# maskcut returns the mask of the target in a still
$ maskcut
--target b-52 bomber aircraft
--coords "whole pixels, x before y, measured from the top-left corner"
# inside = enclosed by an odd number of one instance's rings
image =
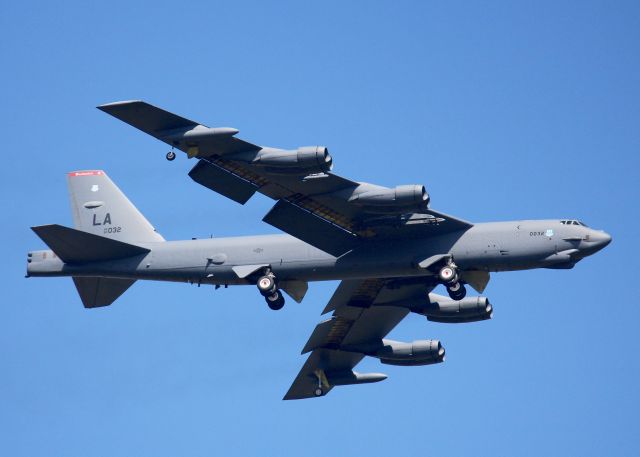
[[[194,181],[243,205],[257,192],[277,201],[263,220],[286,234],[176,241],[165,241],[103,171],[78,171],[67,174],[75,228],[49,224],[31,228],[51,249],[28,252],[27,276],[71,276],[86,308],[108,306],[139,279],[182,282],[219,286],[255,284],[271,309],[283,308],[284,293],[300,303],[311,281],[342,280],[323,312],[333,314],[315,328],[302,352],[311,354],[283,399],[299,399],[326,395],[334,386],[376,382],[387,378],[383,373],[357,373],[352,369],[366,356],[377,357],[383,364],[409,366],[443,363],[446,352],[438,340],[420,340],[408,343],[386,339],[387,334],[409,313],[417,313],[434,322],[462,323],[486,320],[492,317],[492,306],[486,296],[466,297],[467,285],[482,294],[492,272],[543,268],[566,269],[609,244],[611,237],[576,220],[523,220],[474,224],[429,208],[430,199],[423,185],[402,185],[391,188],[346,179],[331,172],[332,159],[325,147],[317,146],[286,150],[259,146],[236,137],[238,130],[230,128],[210,128],[138,100],[101,105],[97,108],[172,146],[166,158],[174,161],[178,149],[197,162],[188,174]],[[447,289],[448,297],[431,292],[440,283]]]

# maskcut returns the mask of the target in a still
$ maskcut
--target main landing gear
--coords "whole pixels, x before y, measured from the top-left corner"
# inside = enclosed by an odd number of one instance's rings
[[[259,278],[257,282],[258,291],[265,297],[265,300],[270,309],[275,310],[281,310],[285,303],[285,300],[283,294],[277,287],[276,278],[271,272],[268,272]]]
[[[457,268],[452,262],[440,269],[438,276],[440,281],[446,288],[450,298],[457,301],[463,299],[466,295],[466,288],[459,280]]]
[[[170,150],[166,155],[166,159],[169,161],[173,161],[176,157],[176,155],[172,148],[171,152]]]

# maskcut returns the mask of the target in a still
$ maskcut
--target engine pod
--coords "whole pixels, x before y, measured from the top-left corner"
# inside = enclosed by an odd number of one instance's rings
[[[445,323],[464,323],[473,322],[491,319],[493,312],[493,308],[487,297],[468,297],[458,301],[450,299],[446,297],[433,294],[429,294],[429,302],[419,312],[425,315],[429,321]]]
[[[381,347],[374,352],[369,354],[380,359],[381,363],[392,365],[411,366],[428,365],[443,362],[445,357],[445,350],[439,340],[417,340],[410,343],[401,342],[384,339]]]
[[[359,206],[365,207],[374,212],[379,212],[383,213],[403,211],[420,210],[424,209],[429,205],[430,198],[424,185],[401,185],[394,188],[387,188],[381,187],[353,194],[348,201]]]
[[[308,147],[302,147],[295,150],[286,150],[266,148],[262,149],[252,158],[246,161],[256,166],[263,167],[271,173],[304,175],[325,173],[331,170],[333,165],[332,158],[325,146],[310,146]],[[242,160],[240,156],[232,157],[235,160]]]

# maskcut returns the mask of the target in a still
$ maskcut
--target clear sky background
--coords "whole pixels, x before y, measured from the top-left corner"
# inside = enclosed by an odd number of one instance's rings
[[[640,2],[509,2],[362,1],[356,2],[15,2],[5,1],[0,16],[1,89],[0,122],[4,142],[0,184],[3,260],[0,264],[0,454],[14,456],[407,455],[640,456],[638,245],[640,166]],[[72,224],[64,174],[75,169],[104,169],[167,239],[277,232],[260,221],[273,202],[259,195],[242,207],[192,182],[186,174],[194,164],[181,155],[172,163],[165,161],[166,145],[96,110],[95,105],[125,99],[142,99],[208,125],[236,127],[247,141],[279,147],[321,144],[331,148],[337,174],[385,185],[424,183],[432,196],[432,207],[474,221],[575,217],[614,236],[611,246],[569,271],[544,270],[495,274],[486,292],[496,307],[493,321],[447,327],[410,315],[391,335],[397,339],[441,338],[448,352],[445,364],[423,367],[388,367],[367,359],[358,369],[387,372],[389,379],[379,384],[336,388],[326,398],[287,402],[280,400],[306,359],[299,353],[338,282],[313,283],[303,304],[290,303],[280,312],[269,311],[253,286],[221,289],[164,283],[137,283],[110,308],[84,310],[70,279],[24,279],[27,250],[45,247],[28,227],[48,223]]]

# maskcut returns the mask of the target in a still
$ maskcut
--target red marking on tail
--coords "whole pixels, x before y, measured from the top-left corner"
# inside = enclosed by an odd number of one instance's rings
[[[105,175],[104,171],[100,170],[87,170],[85,171],[79,171],[69,172],[68,175],[69,177],[86,176]]]

